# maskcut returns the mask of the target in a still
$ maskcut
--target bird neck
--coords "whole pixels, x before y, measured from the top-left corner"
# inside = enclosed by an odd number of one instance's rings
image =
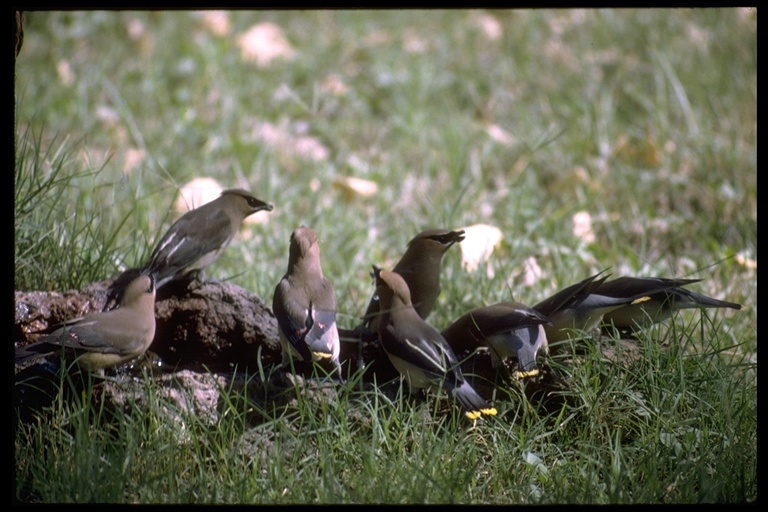
[[[154,298],[148,295],[138,299],[130,304],[126,304],[122,305],[118,309],[125,309],[128,307],[134,308],[139,311],[144,315],[149,316],[154,316],[155,304]]]
[[[387,314],[391,314],[393,312],[398,312],[398,314],[408,314],[409,311],[416,314],[413,304],[409,301],[405,301],[401,298],[395,295],[389,303],[389,307],[383,309]]]
[[[443,256],[443,252],[431,250],[429,248],[421,247],[417,247],[403,258],[404,263],[396,266],[394,270],[397,273],[400,266],[402,270],[414,269],[418,269],[419,272],[430,269],[439,268]]]
[[[301,258],[292,264],[289,268],[289,274],[297,276],[303,276],[315,278],[323,276],[322,268],[319,261],[314,258]]]

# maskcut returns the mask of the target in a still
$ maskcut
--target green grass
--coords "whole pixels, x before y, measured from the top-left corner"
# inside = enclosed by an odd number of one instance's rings
[[[90,387],[15,433],[16,500],[39,502],[198,503],[658,503],[744,502],[757,500],[756,351],[756,241],[756,11],[747,9],[506,10],[229,12],[229,33],[214,35],[197,12],[28,12],[16,73],[15,276],[16,290],[62,290],[80,287],[141,263],[177,215],[171,210],[178,187],[196,176],[211,176],[227,187],[245,187],[276,206],[266,224],[249,226],[206,274],[233,282],[269,300],[286,267],[290,232],[304,222],[320,234],[324,272],[338,291],[341,326],[354,327],[372,291],[370,264],[392,267],[413,235],[426,227],[460,227],[482,222],[500,227],[505,237],[490,262],[494,275],[463,270],[458,247],[443,260],[443,291],[429,322],[442,327],[471,308],[513,297],[529,305],[608,266],[616,274],[703,278],[695,290],[745,305],[742,311],[687,312],[643,334],[641,358],[625,367],[608,362],[595,347],[577,358],[553,357],[548,365],[572,384],[546,398],[532,398],[519,388],[496,390],[497,419],[473,426],[432,400],[421,402],[348,385],[333,401],[298,399],[284,408],[264,408],[238,386],[221,392],[227,405],[215,425],[180,411],[169,421],[170,403],[152,378],[146,381],[147,400],[137,400],[115,414]],[[263,68],[242,59],[237,36],[264,20],[279,25],[296,52]],[[255,136],[264,122],[297,137],[311,137],[327,151],[313,159]],[[346,200],[332,184],[337,176],[356,176],[379,184],[375,197]],[[573,235],[572,216],[581,210],[591,215],[595,239],[591,243]],[[530,257],[542,273],[526,283],[523,266]],[[255,384],[268,377],[249,367]]]

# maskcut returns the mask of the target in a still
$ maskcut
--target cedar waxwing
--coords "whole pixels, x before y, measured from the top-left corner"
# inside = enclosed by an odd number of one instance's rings
[[[466,313],[441,332],[443,336],[456,353],[467,351],[482,345],[489,347],[493,367],[498,368],[506,358],[513,355],[517,357],[519,369],[516,373],[518,377],[526,377],[538,374],[536,359],[539,350],[547,351],[547,340],[544,325],[552,323],[545,315],[516,301],[507,301],[488,306],[477,308]]]
[[[379,338],[391,363],[407,380],[410,390],[435,388],[445,390],[457,400],[468,419],[475,419],[483,415],[496,415],[496,409],[489,406],[464,377],[454,352],[441,334],[417,313],[412,303],[407,283],[399,274],[382,270],[373,266],[381,308],[378,329]]]
[[[336,322],[337,304],[334,290],[330,282],[324,277],[321,266],[319,242],[318,237],[314,230],[303,225],[292,232],[290,240],[288,270],[275,289],[273,297],[273,311],[277,320],[282,352],[282,366],[287,367],[290,363],[291,356],[304,361],[329,359],[335,366],[341,379],[342,371],[339,360],[340,340]]]
[[[601,287],[609,275],[600,276],[605,270],[595,275],[587,278],[558,292],[554,295],[532,307],[549,318],[552,323],[544,326],[548,343],[552,343],[568,339],[569,333],[575,330],[590,332],[598,328],[602,321],[605,314],[616,309],[629,304],[639,303],[649,299],[643,294],[629,294],[619,297],[612,297],[601,293]]]
[[[186,213],[172,224],[155,248],[148,262],[140,269],[129,269],[110,286],[106,309],[110,309],[115,303],[119,302],[123,287],[133,276],[146,271],[154,273],[157,289],[174,280],[187,276],[194,276],[216,260],[236,235],[245,218],[261,210],[273,211],[273,205],[259,200],[249,192],[241,189],[229,189],[223,191],[218,198]]]
[[[667,319],[676,311],[683,309],[702,308],[730,308],[739,310],[743,307],[739,304],[716,299],[688,290],[683,286],[701,281],[700,279],[674,279],[624,276],[604,283],[600,286],[599,292],[610,297],[620,297],[646,295],[650,297],[647,301],[628,305],[614,310],[604,315],[603,322],[608,326],[612,325],[620,331],[625,331],[639,329]]]
[[[127,285],[118,308],[106,312],[92,313],[71,321],[62,327],[31,344],[16,350],[15,357],[16,364],[21,364],[52,354],[61,349],[73,349],[78,366],[92,372],[98,371],[125,363],[144,354],[153,341],[155,332],[155,291],[154,280],[151,275],[140,275]]]
[[[440,273],[442,257],[453,244],[460,242],[464,239],[464,230],[455,231],[440,229],[430,229],[421,232],[409,242],[406,251],[392,270],[397,273],[404,279],[411,293],[411,300],[416,311],[421,318],[426,319],[432,311],[440,292]],[[374,293],[363,318],[363,324],[371,332],[377,332],[379,304]]]
[[[215,261],[230,243],[239,230],[245,218],[261,210],[271,211],[275,207],[254,197],[250,192],[240,189],[229,189],[223,191],[218,198],[186,213],[173,224],[160,241],[154,250],[148,263],[145,267],[156,276],[158,289],[168,282],[195,271],[200,271]]]

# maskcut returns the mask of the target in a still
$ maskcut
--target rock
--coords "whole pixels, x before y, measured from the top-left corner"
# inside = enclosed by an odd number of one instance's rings
[[[189,288],[184,293],[160,298],[156,303],[156,336],[151,348],[167,364],[173,367],[190,368],[224,368],[237,366],[241,368],[255,368],[260,364],[270,366],[281,362],[281,352],[276,321],[270,307],[258,296],[232,284],[216,282],[207,282],[197,287]]]

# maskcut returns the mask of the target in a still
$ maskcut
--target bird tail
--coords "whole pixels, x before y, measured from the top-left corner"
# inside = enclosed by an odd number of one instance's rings
[[[459,386],[454,388],[452,392],[453,396],[459,403],[466,416],[470,419],[474,420],[484,415],[493,416],[497,415],[497,410],[489,405],[471,386],[467,381],[463,381]]]
[[[150,275],[150,269],[148,268],[130,268],[126,270],[115,279],[109,286],[107,292],[107,297],[103,311],[104,312],[116,309],[122,301],[125,292],[128,285],[137,278],[142,275]],[[153,276],[153,281],[157,282]]]
[[[33,343],[23,347],[15,348],[15,365],[22,365],[53,354],[55,353],[55,349],[51,345],[44,343]]]
[[[741,304],[721,300],[688,290],[685,290],[688,299],[690,299],[692,308],[698,307],[729,308],[739,310],[742,308]]]

